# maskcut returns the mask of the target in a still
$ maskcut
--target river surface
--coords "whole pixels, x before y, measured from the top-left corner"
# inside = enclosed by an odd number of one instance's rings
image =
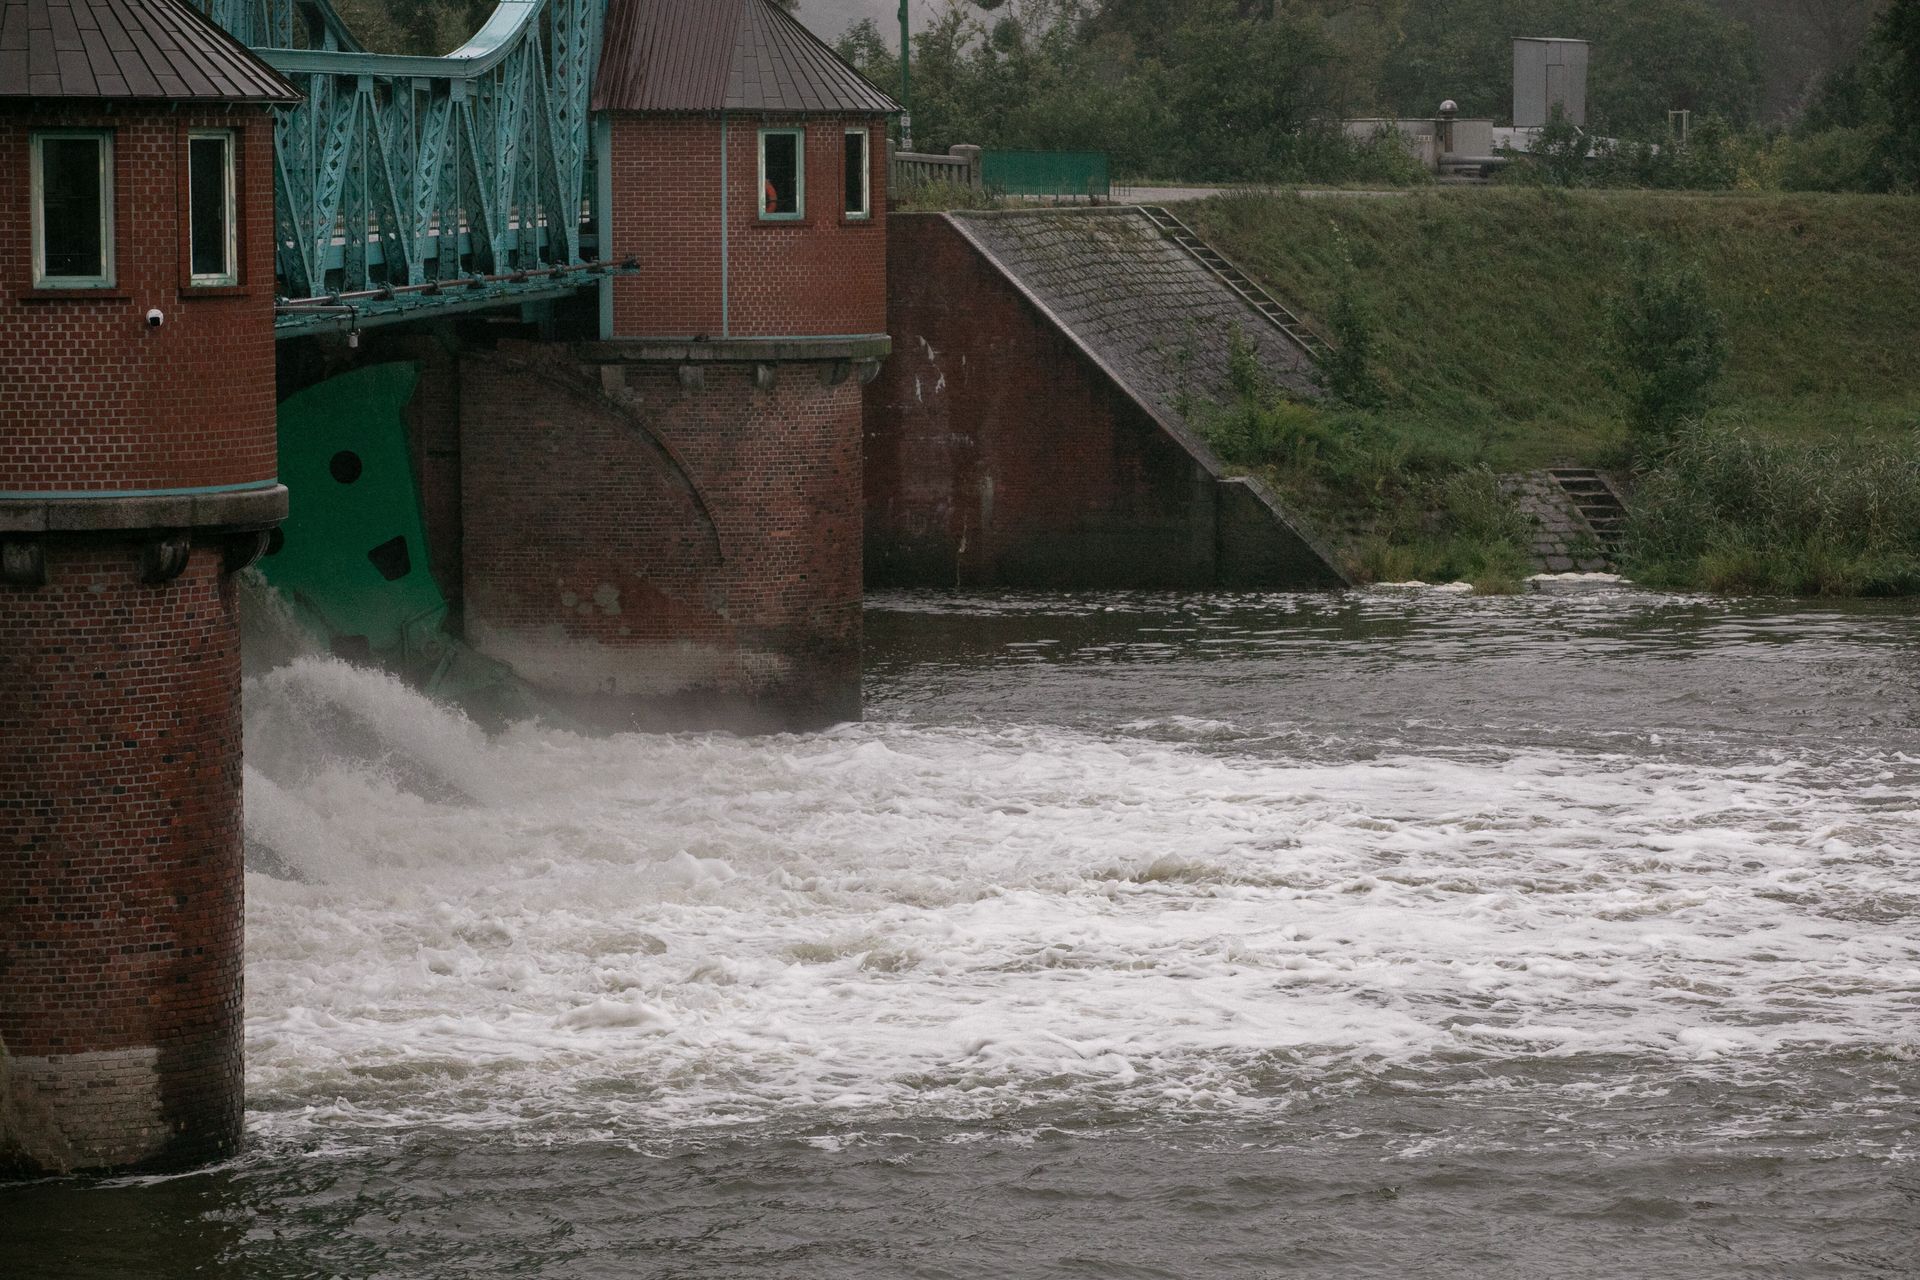
[[[15,1277],[625,1277],[1910,1276],[1920,1273],[1920,613],[1911,605],[1736,604],[1592,586],[1502,600],[1398,589],[1337,596],[892,596],[869,608],[868,723],[810,737],[586,736],[529,723],[493,736],[378,675],[310,657],[248,680],[249,1151],[226,1168],[177,1178],[50,1182],[0,1191],[0,1276]]]

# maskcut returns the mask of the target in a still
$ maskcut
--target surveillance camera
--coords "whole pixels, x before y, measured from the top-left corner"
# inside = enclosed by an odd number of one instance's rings
[[[149,328],[158,328],[163,324],[164,320],[163,312],[157,308],[149,310],[146,314],[146,322]]]

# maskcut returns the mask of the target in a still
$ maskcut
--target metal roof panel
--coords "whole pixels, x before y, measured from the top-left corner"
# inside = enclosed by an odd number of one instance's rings
[[[181,0],[0,0],[0,50],[24,50],[24,68],[17,57],[0,56],[0,97],[61,97],[93,100],[114,99],[244,102],[295,102],[299,92],[237,40]]]
[[[594,110],[674,112],[732,110],[795,113],[887,114],[901,110],[897,103],[869,83],[807,29],[770,0],[610,0],[602,59],[591,102]]]

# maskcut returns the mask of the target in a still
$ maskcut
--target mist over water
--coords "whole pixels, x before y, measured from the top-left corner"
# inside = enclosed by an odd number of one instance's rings
[[[584,736],[530,722],[493,735],[380,675],[311,655],[251,675],[247,689],[250,1154],[225,1174],[85,1194],[93,1213],[188,1197],[235,1274],[874,1275],[1687,1274],[1902,1274],[1916,1239],[1920,1097],[1920,620],[1910,607],[1737,605],[1606,589],[1498,601],[1393,590],[1341,597],[887,597],[869,609],[869,722],[810,737]]]

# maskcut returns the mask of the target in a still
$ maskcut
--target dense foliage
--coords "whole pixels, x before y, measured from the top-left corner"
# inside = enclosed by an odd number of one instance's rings
[[[1676,189],[1896,190],[1920,183],[1920,0],[1891,0],[1857,54],[1826,76],[1788,126],[1761,120],[1762,57],[1753,31],[1712,0],[1374,0],[1357,4],[1323,0],[952,0],[936,21],[914,37],[914,145],[937,150],[961,141],[1008,148],[1105,150],[1119,173],[1199,181],[1414,182],[1421,178],[1395,146],[1346,139],[1334,122],[1364,115],[1429,116],[1449,97],[1467,114],[1507,119],[1512,91],[1511,36],[1532,32],[1588,39],[1594,44],[1587,127],[1558,140],[1546,163],[1517,169],[1521,181]],[[846,32],[840,50],[880,84],[898,83],[897,54],[880,28],[866,21]],[[1689,129],[1673,131],[1669,112],[1688,112]]]
[[[1506,120],[1511,104],[1513,35],[1549,34],[1593,41],[1589,127],[1577,140],[1584,162],[1526,176],[1567,185],[1882,191],[1920,187],[1920,0],[1262,0],[947,0],[946,7],[914,36],[914,144],[921,151],[967,142],[991,147],[1106,151],[1118,175],[1215,182],[1311,181],[1410,184],[1425,178],[1396,144],[1346,138],[1336,122],[1361,115],[1429,116],[1449,97],[1468,115]],[[484,22],[494,0],[335,0],[367,47],[388,52],[441,54],[461,43]],[[1811,27],[1857,38],[1866,5],[1882,7],[1871,37],[1853,56],[1831,51],[1809,65],[1835,67],[1811,93],[1782,91],[1783,62],[1801,66],[1784,47]],[[866,20],[842,35],[840,50],[880,85],[900,83],[894,35]],[[1668,134],[1668,111],[1689,110],[1696,127],[1684,145]],[[1788,103],[1798,107],[1784,126],[1777,116]]]
[[[1409,5],[1402,32],[1383,64],[1380,88],[1382,104],[1399,113],[1429,115],[1444,98],[1454,98],[1468,114],[1506,118],[1510,113],[1513,72],[1510,36],[1541,35],[1585,39],[1595,43],[1589,88],[1590,122],[1598,133],[1629,137],[1665,137],[1668,110],[1688,110],[1745,125],[1755,120],[1761,83],[1753,32],[1702,0],[1430,0]]]
[[[1891,192],[1920,190],[1920,0],[1890,0],[1856,59],[1825,75],[1789,128],[1768,130],[1739,126],[1732,117],[1710,114],[1698,118],[1689,132],[1653,139],[1613,138],[1558,122],[1548,128],[1545,148],[1534,162],[1509,172],[1514,180],[1565,186],[1630,187],[1663,189]]]
[[[1207,181],[1360,178],[1409,182],[1420,177],[1399,149],[1351,142],[1337,129],[1335,105],[1352,96],[1351,65],[1323,19],[1304,8],[1260,11],[1232,0],[1192,0],[1178,5],[1132,0],[1011,0],[991,7],[953,4],[914,38],[913,140],[917,149],[941,149],[963,141],[1004,148],[1102,150],[1121,174],[1160,173]],[[878,84],[898,84],[898,61],[880,29],[865,21],[845,34],[840,50]]]
[[[1920,590],[1920,439],[1815,443],[1770,440],[1737,425],[1702,423],[1683,430],[1659,465],[1641,477],[1630,505],[1629,549],[1633,574],[1650,584],[1697,587],[1726,592],[1807,595],[1908,595]]]

